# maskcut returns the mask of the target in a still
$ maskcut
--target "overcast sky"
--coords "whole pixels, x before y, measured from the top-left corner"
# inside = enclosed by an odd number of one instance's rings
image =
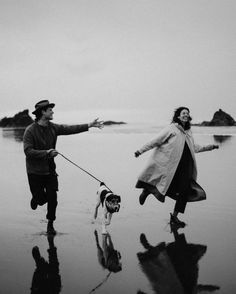
[[[6,113],[27,108],[32,109],[37,100],[48,99],[56,103],[58,110],[121,109],[156,109],[156,115],[171,112],[176,106],[183,105],[189,106],[195,118],[210,118],[215,111],[221,108],[236,118],[235,55],[236,17],[235,0],[85,0],[0,0],[0,54],[1,58],[0,77],[0,85],[1,113]]]

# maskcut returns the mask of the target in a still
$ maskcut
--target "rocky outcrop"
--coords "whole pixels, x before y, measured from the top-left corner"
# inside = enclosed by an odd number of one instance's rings
[[[234,126],[236,125],[236,121],[227,113],[225,112],[221,109],[219,109],[219,110],[215,112],[211,121],[204,121],[199,125],[204,126]]]
[[[16,114],[12,117],[5,117],[0,120],[0,127],[25,127],[32,123],[33,121],[29,114],[29,110],[27,109]]]
[[[18,113],[12,117],[5,117],[0,120],[0,127],[25,127],[32,123],[33,121],[29,114],[29,110],[27,109]],[[115,122],[117,121],[107,120],[109,121],[104,121],[104,125],[106,126],[119,125],[126,124],[126,123],[121,121]]]
[[[106,126],[115,125],[127,124],[125,122],[119,121],[121,122],[117,122],[109,120],[108,121],[104,121],[104,125]]]

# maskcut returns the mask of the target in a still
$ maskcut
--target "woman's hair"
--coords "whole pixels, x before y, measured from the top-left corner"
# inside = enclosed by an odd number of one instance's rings
[[[189,115],[189,120],[184,126],[182,123],[179,118],[181,111],[185,109],[189,112],[190,112],[189,108],[185,107],[177,107],[179,108],[175,109],[174,114],[172,119],[172,123],[177,123],[181,125],[183,127],[184,127],[185,130],[187,130],[191,128],[191,123],[190,123],[192,119]]]

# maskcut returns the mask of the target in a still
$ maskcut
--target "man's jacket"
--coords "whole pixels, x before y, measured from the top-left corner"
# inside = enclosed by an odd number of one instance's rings
[[[49,125],[45,127],[39,125],[36,121],[26,128],[23,138],[24,151],[26,156],[26,165],[27,173],[30,174],[46,175],[48,174],[55,173],[55,163],[53,158],[51,158],[47,151],[50,149],[55,149],[56,146],[57,136],[62,135],[68,135],[88,131],[88,124],[72,125],[66,125],[56,124],[49,122]]]

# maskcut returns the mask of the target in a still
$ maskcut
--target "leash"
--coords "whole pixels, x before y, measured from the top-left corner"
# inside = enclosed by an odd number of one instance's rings
[[[101,282],[93,289],[88,293],[90,294],[103,285],[107,280],[111,274],[111,272],[109,272],[105,278],[104,278],[102,282]]]
[[[90,176],[96,180],[100,183],[103,183],[112,193],[112,191],[104,182],[100,180],[96,177],[84,169],[68,158],[61,153],[57,151],[59,155],[60,155],[69,162],[74,165],[81,170],[86,173]]]

